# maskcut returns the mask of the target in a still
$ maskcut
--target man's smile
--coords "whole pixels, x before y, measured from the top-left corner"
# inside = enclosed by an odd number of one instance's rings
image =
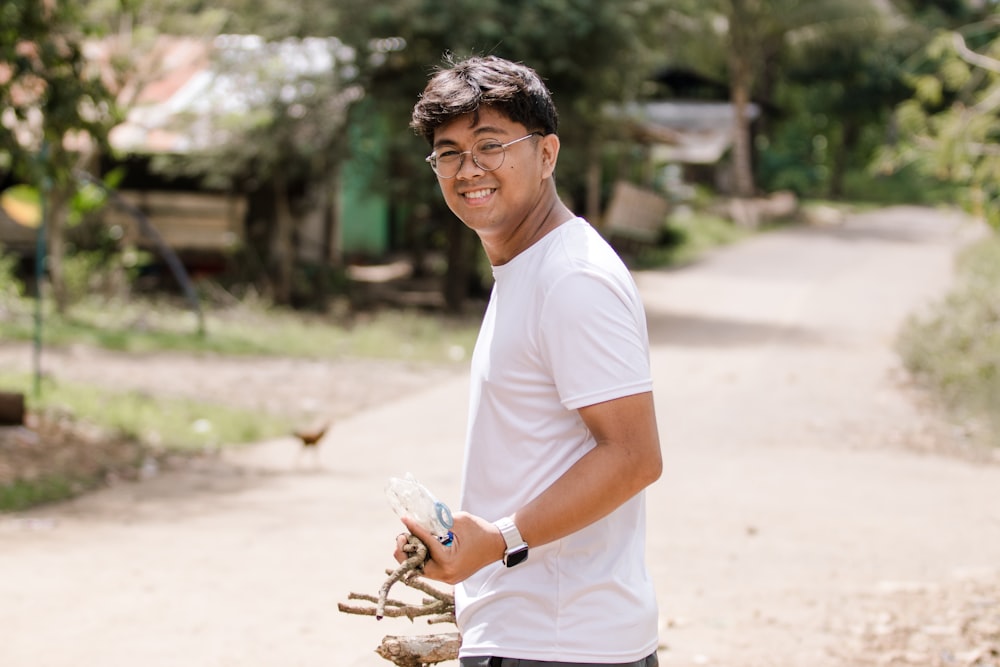
[[[464,193],[461,195],[468,203],[475,203],[486,199],[495,192],[495,188],[482,188]]]

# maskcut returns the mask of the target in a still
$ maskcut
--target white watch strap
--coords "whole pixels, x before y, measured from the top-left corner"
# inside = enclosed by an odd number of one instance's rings
[[[509,517],[505,517],[498,520],[494,523],[499,529],[504,539],[507,550],[513,549],[522,546],[525,542],[522,537],[513,520]]]

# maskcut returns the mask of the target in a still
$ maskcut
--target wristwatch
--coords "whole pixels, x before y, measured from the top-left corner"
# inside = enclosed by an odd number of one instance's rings
[[[505,566],[509,568],[517,565],[523,562],[527,559],[529,549],[528,544],[524,541],[513,520],[509,517],[504,517],[493,523],[498,527],[505,542],[506,548],[502,560]]]

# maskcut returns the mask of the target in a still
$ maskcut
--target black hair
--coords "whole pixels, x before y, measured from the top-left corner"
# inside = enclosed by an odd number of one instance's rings
[[[558,114],[549,91],[537,73],[525,65],[494,56],[477,56],[455,62],[450,56],[445,59],[448,66],[439,68],[431,78],[413,109],[410,127],[432,144],[436,130],[456,117],[470,113],[476,114],[483,107],[494,109],[530,130],[548,134],[556,134],[558,129]]]

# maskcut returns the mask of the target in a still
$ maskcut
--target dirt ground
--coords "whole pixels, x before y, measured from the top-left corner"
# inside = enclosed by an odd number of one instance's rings
[[[649,492],[649,565],[657,585],[661,610],[661,665],[746,667],[901,665],[1000,666],[1000,457],[972,446],[963,429],[940,418],[902,370],[891,345],[901,323],[948,289],[956,250],[982,230],[956,213],[900,207],[850,217],[837,225],[771,232],[680,270],[637,273],[648,311],[657,406],[667,470]],[[383,635],[442,631],[419,623],[343,615],[335,607],[351,591],[374,593],[382,581],[398,526],[382,495],[386,478],[410,471],[449,502],[456,500],[466,406],[464,369],[373,363],[115,354],[78,348],[45,353],[46,371],[52,376],[334,419],[315,457],[290,437],[154,470],[69,502],[0,517],[0,663],[6,667],[283,665],[369,667],[387,664],[372,652]],[[27,346],[0,344],[0,367],[26,369],[31,359]]]

